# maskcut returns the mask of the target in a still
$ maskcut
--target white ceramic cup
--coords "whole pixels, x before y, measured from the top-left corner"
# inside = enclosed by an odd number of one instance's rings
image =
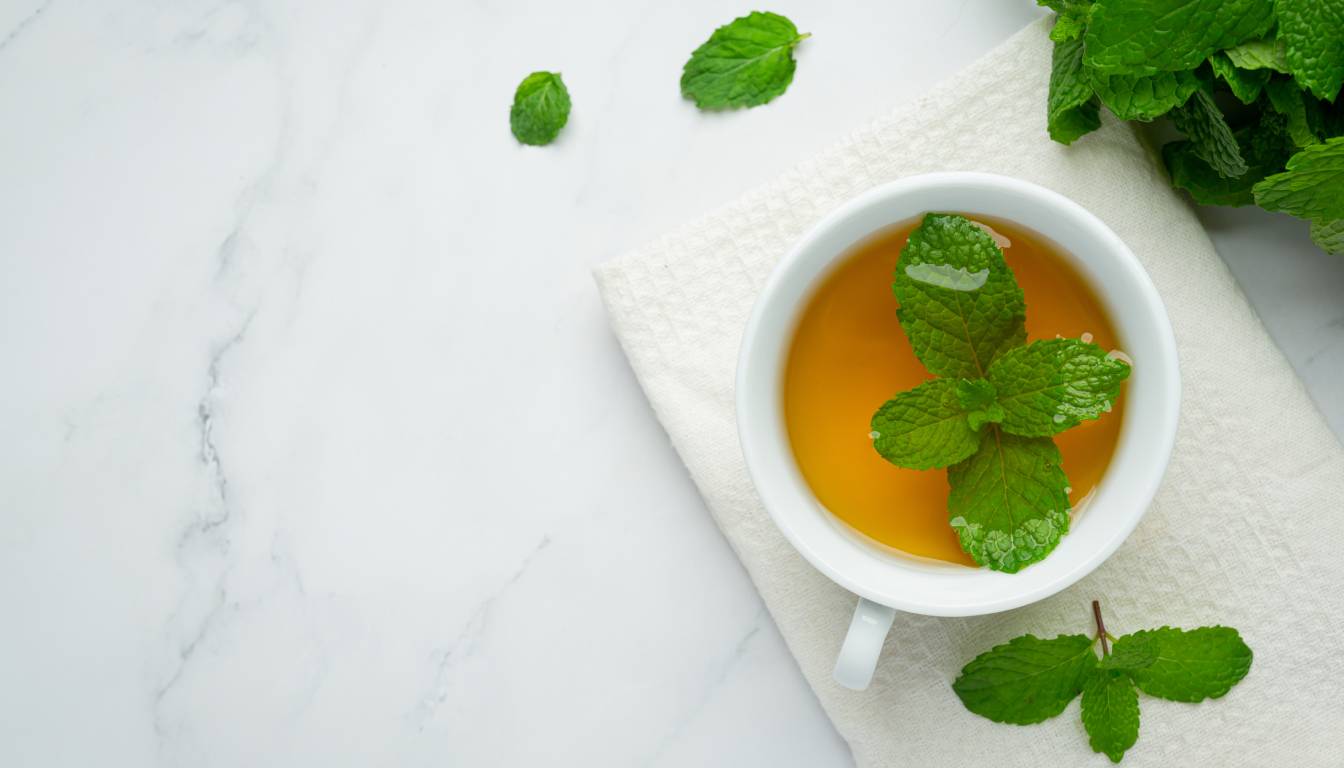
[[[1180,387],[1176,346],[1165,308],[1148,275],[1126,245],[1096,216],[1059,194],[1025,181],[988,174],[957,172],[913,176],[880,186],[841,206],[810,230],[775,268],[759,296],[743,337],[736,379],[737,422],[747,467],[766,509],[787,539],[816,568],[860,598],[835,668],[836,682],[853,689],[867,688],[896,610],[947,617],[987,614],[1023,606],[1055,594],[1084,577],[1113,553],[1137,525],[1159,486],[1173,447],[1178,419]],[[877,232],[929,212],[953,212],[996,217],[1015,222],[1053,241],[1096,290],[1119,335],[1120,347],[1134,362],[1124,390],[1123,422],[1114,455],[1084,514],[1078,515],[1056,549],[1043,560],[1013,574],[905,557],[874,544],[831,515],[817,500],[797,467],[783,418],[783,374],[797,320],[820,280],[857,244]]]

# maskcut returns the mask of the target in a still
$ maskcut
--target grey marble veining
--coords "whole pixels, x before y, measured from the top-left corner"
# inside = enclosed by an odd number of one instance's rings
[[[0,398],[0,681],[0,765],[838,765],[849,759],[668,444],[607,328],[588,269],[730,199],[958,69],[1041,12],[1030,2],[882,3],[861,10],[808,0],[773,6],[810,32],[791,91],[768,107],[735,114],[698,114],[676,91],[686,54],[734,12],[714,3],[344,2],[314,6],[248,0],[116,3],[11,0],[0,8],[0,356],[6,397]],[[1247,293],[1337,432],[1344,428],[1344,262],[1314,252],[1297,222],[1254,211],[1207,211],[1204,220]],[[511,91],[528,71],[561,70],[575,99],[572,122],[554,147],[519,148],[506,129]]]

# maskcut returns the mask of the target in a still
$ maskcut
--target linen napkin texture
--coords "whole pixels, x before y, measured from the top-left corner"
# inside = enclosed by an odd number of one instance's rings
[[[924,98],[898,110],[705,219],[594,270],[613,327],[650,402],[721,529],[747,570],[805,676],[860,766],[1020,766],[1110,764],[1089,749],[1076,700],[1058,717],[1032,727],[997,724],[966,711],[949,686],[963,665],[977,654],[1020,634],[1092,633],[1091,599],[1101,599],[1108,629],[1115,634],[1162,626],[1236,626],[1256,654],[1249,675],[1224,698],[1191,705],[1141,695],[1141,737],[1123,759],[1126,766],[1344,765],[1344,453],[1278,349],[1273,344],[1185,201],[1173,190],[1153,152],[1130,126],[1107,118],[1100,129],[1067,148],[1047,138],[1045,110],[1051,52],[1047,20],[1032,24]],[[1162,487],[1142,523],[1116,554],[1080,583],[1043,602],[997,615],[960,619],[898,614],[870,689],[857,693],[834,684],[830,674],[854,608],[856,598],[815,570],[785,541],[762,506],[744,466],[735,425],[734,378],[739,342],[757,293],[776,262],[826,213],[875,185],[909,175],[944,170],[984,171],[1025,179],[1067,195],[1100,217],[1126,242],[1147,269],[1165,302],[1177,339],[1182,375],[1182,411],[1176,447]]]

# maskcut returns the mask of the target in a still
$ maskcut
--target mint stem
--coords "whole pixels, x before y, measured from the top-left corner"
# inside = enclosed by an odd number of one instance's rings
[[[1100,606],[1098,600],[1092,600],[1092,606],[1097,628],[1098,638],[1101,644],[1103,656],[1104,657],[1109,655],[1108,635],[1103,622]]]

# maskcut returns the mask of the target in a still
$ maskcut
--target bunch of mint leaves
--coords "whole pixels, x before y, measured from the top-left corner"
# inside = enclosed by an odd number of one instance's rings
[[[870,421],[875,450],[892,464],[916,470],[948,468],[950,521],[964,550],[980,565],[1010,573],[1043,559],[1057,545],[1069,526],[1068,483],[1052,436],[1109,411],[1131,366],[1094,344],[1077,339],[1053,339],[1026,343],[1024,296],[993,237],[979,225],[960,215],[929,213],[911,235],[898,260],[893,288],[900,305],[896,315],[917,356],[934,378],[894,397],[879,408]]]
[[[792,81],[796,66],[793,51],[811,33],[800,33],[792,21],[779,14],[756,11],[717,28],[707,41],[694,50],[683,69],[680,85],[682,95],[705,111],[755,107],[767,103],[785,92]],[[517,88],[510,114],[511,131],[521,144],[546,145],[554,141],[567,123],[571,105],[569,92],[558,73],[542,71],[530,74]]]
[[[1185,190],[1200,204],[1234,206],[1253,205],[1309,220],[1312,239],[1327,253],[1344,253],[1344,104],[1337,99],[1344,79],[1344,8],[1338,0],[1036,0],[1058,13],[1051,35],[1054,45],[1047,108],[1048,130],[1053,139],[1066,145],[1100,126],[1099,107],[1103,105],[1122,120],[1150,121],[1166,116],[1185,139],[1165,144],[1161,152],[1174,186]]]
[[[1075,697],[1082,693],[1081,718],[1092,748],[1117,763],[1138,738],[1140,718],[1138,692],[1178,702],[1197,702],[1222,696],[1247,675],[1254,655],[1235,629],[1216,626],[1185,630],[1168,627],[1137,632],[1115,639],[1106,632],[1098,601],[1092,603],[1098,633],[1092,638],[1079,634],[1043,639],[1028,634],[994,647],[966,664],[952,688],[968,710],[996,722],[1023,725],[1038,723],[1060,714]],[[1093,648],[1099,643],[1103,652],[1099,660]]]

